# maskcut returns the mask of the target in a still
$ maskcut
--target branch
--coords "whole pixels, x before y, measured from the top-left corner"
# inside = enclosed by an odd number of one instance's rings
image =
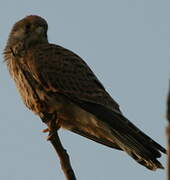
[[[169,93],[167,103],[167,117],[168,121],[167,132],[168,148],[168,169],[167,167],[168,173],[168,180],[170,180],[170,90],[169,88]]]
[[[58,135],[58,128],[56,124],[56,121],[55,121],[52,120],[49,125],[48,123],[49,128],[50,132],[49,130],[49,135],[48,139],[51,143],[56,151],[59,157],[60,161],[61,167],[64,173],[67,180],[76,180],[76,179],[73,169],[72,169],[69,156],[67,152],[62,145],[62,144]]]
[[[167,102],[167,118],[170,124],[170,87],[169,88],[169,92]],[[170,84],[168,85],[170,86]]]

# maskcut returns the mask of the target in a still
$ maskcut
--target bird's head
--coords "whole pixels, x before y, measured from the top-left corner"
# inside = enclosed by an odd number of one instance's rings
[[[9,36],[9,37],[6,48],[12,48],[16,46],[23,46],[26,48],[28,48],[33,46],[37,44],[48,42],[47,35],[47,31],[48,27],[47,23],[44,19],[39,16],[33,15],[29,15],[31,16],[27,16],[14,24],[14,25]]]

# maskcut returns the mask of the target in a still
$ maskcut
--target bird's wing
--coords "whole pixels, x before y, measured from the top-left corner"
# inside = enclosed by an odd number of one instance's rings
[[[136,160],[141,164],[144,165],[150,169],[162,168],[161,164],[155,159],[161,156],[159,151],[166,152],[166,150],[157,143],[150,138],[141,131],[121,114],[118,104],[114,101],[106,91],[103,86],[96,77],[85,62],[78,56],[72,52],[62,47],[50,44],[43,44],[33,49],[31,49],[32,53],[28,53],[27,57],[28,61],[26,61],[26,69],[46,91],[56,93],[60,93],[67,97],[78,105],[85,110],[93,114],[99,119],[107,124],[112,131],[113,136],[116,143],[119,147],[125,151]]]
[[[79,128],[75,128],[71,129],[71,131],[82,136],[94,141],[98,143],[102,144],[111,148],[117,149],[118,150],[122,150],[118,145],[105,139],[101,137],[97,137],[92,135],[92,134],[86,132],[78,129]]]
[[[81,58],[74,53],[60,46],[55,45],[51,44],[41,45],[35,49],[32,49],[31,52],[34,51],[33,53],[28,53],[27,59],[30,59],[26,62],[28,69],[31,73],[38,82],[43,85],[44,88],[48,91],[55,92],[59,91],[65,95],[76,100],[80,100],[100,104],[114,111],[120,112],[119,110],[119,106],[111,97],[88,66]]]

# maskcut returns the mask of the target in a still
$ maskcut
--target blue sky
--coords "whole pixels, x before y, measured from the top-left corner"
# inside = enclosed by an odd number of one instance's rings
[[[2,52],[12,25],[17,21],[27,15],[34,14],[42,16],[48,21],[49,27],[48,35],[50,42],[58,44],[70,49],[80,55],[90,66],[112,96],[119,103],[124,115],[159,143],[165,146],[165,133],[166,119],[165,121],[166,97],[168,88],[170,48],[170,14],[169,10],[170,4],[169,0],[130,0],[114,1],[108,0],[104,1],[90,0],[82,1],[75,0],[69,1],[63,0],[47,1],[33,0],[25,1],[21,0],[15,1],[6,0],[1,2],[0,13],[1,34],[0,49]],[[58,159],[50,143],[46,141],[46,135],[40,131],[45,127],[40,119],[24,107],[13,82],[9,76],[6,66],[3,62],[3,57],[1,54],[0,80],[1,84],[0,105],[1,120],[0,133],[0,160],[1,158],[0,167],[1,171],[0,175],[0,179],[7,180],[11,179],[16,180],[21,179],[28,180],[40,179],[61,180],[65,179],[60,167]],[[166,171],[160,170],[153,172],[139,165],[123,152],[116,151],[69,132],[61,130],[59,133],[64,145],[70,154],[72,164],[78,180],[83,180],[92,179],[96,180],[117,179],[152,179],[156,180],[165,179]],[[166,158],[164,155],[160,160],[166,166]]]

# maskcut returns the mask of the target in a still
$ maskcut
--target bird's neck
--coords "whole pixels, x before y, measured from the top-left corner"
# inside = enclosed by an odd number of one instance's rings
[[[25,56],[25,55],[30,48],[33,48],[41,44],[45,44],[48,43],[48,40],[43,40],[45,41],[38,42],[34,42],[28,43],[28,42],[26,43],[21,41],[17,43],[13,43],[15,44],[9,46],[8,43],[5,49],[4,50],[4,59],[6,60],[11,59],[12,55],[14,57],[21,57]]]

